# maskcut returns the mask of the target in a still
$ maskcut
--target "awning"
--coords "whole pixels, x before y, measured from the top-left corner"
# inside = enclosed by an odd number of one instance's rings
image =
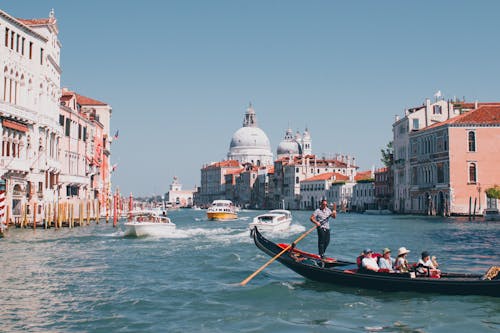
[[[28,132],[28,126],[17,122],[6,119],[3,119],[2,122],[2,126],[5,127],[13,129],[19,131],[24,132]]]

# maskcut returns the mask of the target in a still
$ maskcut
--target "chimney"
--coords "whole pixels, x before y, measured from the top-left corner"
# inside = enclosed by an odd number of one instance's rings
[[[475,100],[474,107],[474,109],[477,109],[478,107],[478,100]]]

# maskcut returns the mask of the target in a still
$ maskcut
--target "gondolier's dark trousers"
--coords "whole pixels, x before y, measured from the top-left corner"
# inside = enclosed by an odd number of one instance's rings
[[[318,254],[322,257],[323,257],[327,247],[328,247],[330,240],[330,230],[319,227],[317,228],[318,238]]]

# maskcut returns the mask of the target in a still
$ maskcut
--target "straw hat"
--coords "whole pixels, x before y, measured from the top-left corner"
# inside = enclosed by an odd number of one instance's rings
[[[408,250],[404,247],[400,247],[398,250],[398,256],[406,254],[410,252],[410,250]]]
[[[384,248],[383,251],[383,255],[387,254],[385,253],[389,253],[392,251],[388,248]]]

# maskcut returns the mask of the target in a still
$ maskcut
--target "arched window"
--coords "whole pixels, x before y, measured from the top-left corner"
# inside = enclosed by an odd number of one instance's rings
[[[474,131],[470,131],[468,134],[468,144],[469,152],[475,152],[476,150],[475,137],[475,133]]]
[[[477,176],[476,163],[470,163],[469,166],[469,183],[476,183],[477,181]]]

